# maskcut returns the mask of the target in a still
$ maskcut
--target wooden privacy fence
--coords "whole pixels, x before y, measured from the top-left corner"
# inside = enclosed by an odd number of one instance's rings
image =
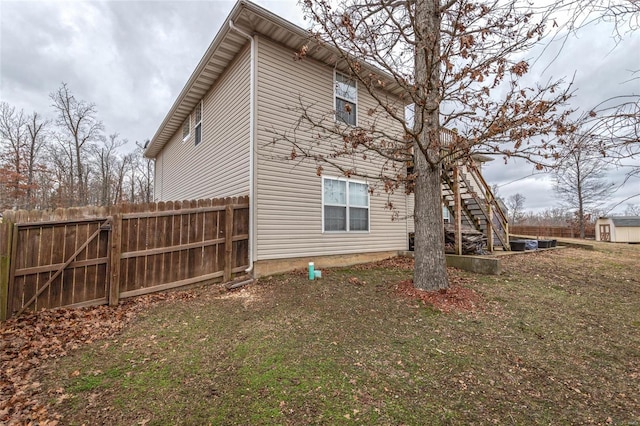
[[[249,208],[248,197],[222,199],[126,205],[104,208],[61,209],[50,212],[5,211],[0,230],[0,319],[5,319],[28,310],[61,307],[77,307],[100,304],[116,304],[120,299],[169,289],[209,280],[228,281],[248,267],[249,221]]]
[[[568,238],[580,238],[580,232],[578,227],[578,229],[568,226],[538,226],[518,225],[510,226],[510,233],[516,235],[524,235],[545,237]],[[585,229],[585,238],[595,238],[595,225],[587,225]]]

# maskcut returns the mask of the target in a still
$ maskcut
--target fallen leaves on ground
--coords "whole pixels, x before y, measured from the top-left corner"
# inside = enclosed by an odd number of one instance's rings
[[[0,324],[0,423],[12,425],[23,424],[57,425],[62,417],[48,408],[42,401],[40,385],[37,380],[38,368],[45,365],[49,360],[64,356],[70,351],[97,340],[109,338],[120,332],[137,314],[162,301],[196,298],[195,291],[182,291],[149,295],[123,301],[118,306],[99,306],[86,308],[45,310],[20,316]],[[443,312],[462,311],[477,311],[482,304],[482,297],[466,287],[471,281],[450,272],[451,288],[441,292],[425,292],[414,288],[411,279],[397,284],[396,291],[406,297],[422,300]],[[383,268],[413,270],[414,259],[404,257],[395,257],[376,262],[354,266],[352,270],[369,270]],[[348,283],[359,286],[368,284],[357,277],[351,277]],[[241,295],[246,293],[243,289],[230,294]],[[299,270],[294,275],[308,274],[306,270]],[[68,397],[63,392],[55,397],[64,399]]]
[[[58,413],[53,413],[39,400],[40,386],[35,376],[38,367],[50,360],[66,355],[69,351],[99,339],[107,338],[115,335],[140,312],[159,302],[167,300],[189,299],[196,296],[191,291],[182,291],[149,295],[125,301],[114,307],[103,306],[75,309],[66,309],[44,310],[34,313],[25,314],[0,324],[0,424],[16,425],[20,424],[57,425],[60,419]]]
[[[449,281],[450,286],[447,290],[431,291],[425,291],[417,289],[413,286],[413,280],[408,280],[402,281],[396,284],[395,291],[402,296],[416,300],[420,300],[431,305],[436,309],[445,313],[454,312],[475,312],[482,310],[482,306],[484,305],[482,297],[468,287],[473,283],[473,279],[462,277],[454,268],[448,268]],[[352,270],[367,270],[383,268],[393,269],[410,270],[414,270],[414,258],[401,256],[398,256],[375,262],[352,266]],[[351,284],[362,285],[360,280],[356,277],[348,279]]]
[[[405,297],[422,301],[445,313],[456,312],[477,312],[482,310],[484,303],[482,297],[477,293],[468,287],[474,280],[462,277],[449,270],[449,288],[435,291],[427,291],[416,289],[413,284],[413,280],[405,280],[397,283],[395,289],[397,293]]]
[[[369,263],[355,265],[349,268],[355,270],[367,270],[384,268],[395,269],[409,270],[413,270],[414,266],[414,259],[411,257],[400,256],[396,256],[378,261]]]

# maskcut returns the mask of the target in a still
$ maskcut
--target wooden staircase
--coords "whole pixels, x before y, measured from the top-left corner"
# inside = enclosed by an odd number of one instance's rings
[[[441,182],[443,203],[448,209],[452,218],[456,219],[456,211],[460,211],[460,222],[476,229],[487,236],[487,244],[490,251],[494,250],[495,246],[502,246],[503,250],[510,250],[509,244],[508,221],[501,207],[496,200],[491,189],[482,176],[474,161],[470,160],[465,166],[453,164],[443,166]]]

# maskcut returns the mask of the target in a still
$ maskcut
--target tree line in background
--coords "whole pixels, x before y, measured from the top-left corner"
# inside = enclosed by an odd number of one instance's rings
[[[143,144],[136,142],[134,151],[126,152],[128,141],[120,137],[118,133],[107,133],[99,118],[95,104],[76,98],[64,82],[58,89],[50,94],[53,119],[48,119],[39,112],[26,113],[5,102],[0,102],[0,211],[7,209],[39,209],[91,205],[106,206],[126,202],[151,202],[153,198],[153,160],[143,158]]]

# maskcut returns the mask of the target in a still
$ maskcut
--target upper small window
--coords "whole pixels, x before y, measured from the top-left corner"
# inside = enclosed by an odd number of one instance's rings
[[[182,131],[183,141],[187,140],[189,138],[190,134],[190,116],[188,116],[183,125]]]
[[[355,80],[352,79],[343,74],[336,72],[335,75],[335,99],[336,121],[341,121],[347,124],[355,126],[357,122],[357,86]]]
[[[195,123],[194,127],[195,131],[195,145],[197,145],[201,142],[202,136],[202,117],[203,101],[200,101],[196,107],[195,112]]]

